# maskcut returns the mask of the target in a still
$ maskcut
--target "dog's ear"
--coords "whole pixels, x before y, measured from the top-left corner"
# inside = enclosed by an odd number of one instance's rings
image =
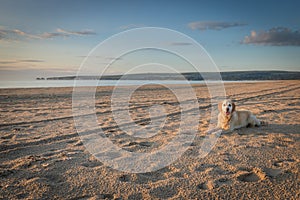
[[[224,102],[219,102],[218,105],[218,109],[221,113],[222,111],[222,103]]]
[[[235,103],[232,103],[232,112],[234,112],[236,107]]]

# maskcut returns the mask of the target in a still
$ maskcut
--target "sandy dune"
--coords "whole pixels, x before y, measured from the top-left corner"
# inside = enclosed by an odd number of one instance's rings
[[[76,131],[72,114],[72,88],[24,89],[0,89],[0,199],[7,199],[300,199],[299,173],[300,169],[300,86],[299,81],[277,81],[275,82],[241,83],[226,83],[227,96],[237,101],[237,107],[251,110],[258,118],[269,122],[268,126],[252,128],[243,128],[228,134],[222,134],[211,152],[203,159],[198,157],[201,144],[208,128],[210,116],[210,101],[209,94],[205,85],[193,85],[197,94],[201,116],[197,135],[189,148],[177,161],[157,171],[137,174],[118,171],[106,166],[87,151]],[[149,106],[156,104],[164,106],[168,116],[164,126],[159,133],[150,138],[135,138],[123,132],[117,125],[112,116],[110,98],[112,91],[112,87],[98,87],[96,95],[96,112],[99,123],[103,129],[106,136],[116,145],[127,151],[136,152],[150,152],[158,149],[169,142],[176,135],[180,121],[180,107],[173,93],[162,87],[154,86],[145,86],[135,92],[130,101],[130,114],[133,120],[142,126],[149,123]],[[184,91],[184,86],[178,86]]]

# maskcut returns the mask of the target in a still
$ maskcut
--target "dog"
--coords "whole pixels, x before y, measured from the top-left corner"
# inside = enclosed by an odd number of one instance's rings
[[[250,111],[246,110],[241,110],[237,111],[235,103],[234,103],[230,100],[223,100],[225,101],[219,103],[218,106],[219,111],[217,128],[219,128],[230,132],[236,129],[238,129],[244,127],[251,127],[264,125],[268,124],[266,122],[258,120]]]

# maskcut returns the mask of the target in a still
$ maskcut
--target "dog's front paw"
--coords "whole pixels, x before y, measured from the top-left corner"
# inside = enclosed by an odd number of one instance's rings
[[[227,134],[231,132],[229,129],[227,130],[222,129],[222,133],[225,134]]]
[[[225,128],[227,129],[222,129],[222,133],[230,133],[234,131],[234,128],[230,127]]]

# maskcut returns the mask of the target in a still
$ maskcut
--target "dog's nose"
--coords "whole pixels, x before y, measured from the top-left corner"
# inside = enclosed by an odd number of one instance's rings
[[[227,108],[226,111],[229,112],[229,108]]]

